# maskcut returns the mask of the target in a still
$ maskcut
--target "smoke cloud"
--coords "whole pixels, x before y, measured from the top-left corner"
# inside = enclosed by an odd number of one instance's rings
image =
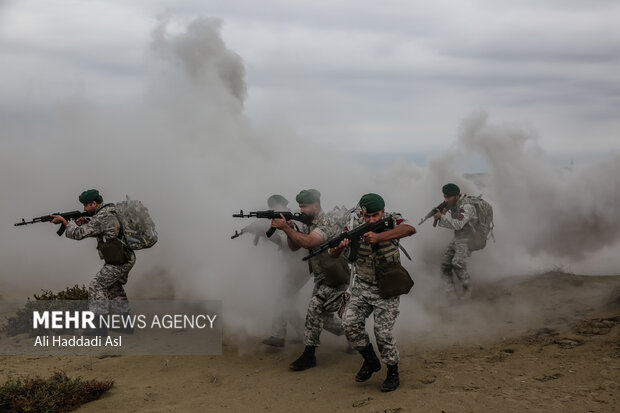
[[[250,237],[230,240],[230,234],[248,223],[230,218],[233,212],[265,208],[268,195],[282,193],[294,209],[294,196],[301,188],[319,188],[325,210],[337,205],[354,206],[364,192],[384,194],[388,210],[400,212],[414,224],[441,200],[441,186],[448,181],[457,183],[466,194],[482,194],[495,207],[496,241],[472,256],[470,272],[474,281],[535,273],[558,265],[586,273],[597,274],[618,270],[620,226],[612,208],[620,201],[620,155],[612,154],[607,160],[565,168],[548,161],[533,130],[523,125],[491,123],[485,113],[474,113],[462,121],[456,144],[423,167],[397,159],[388,170],[376,170],[345,156],[337,141],[320,147],[294,132],[294,125],[254,125],[242,112],[248,92],[242,58],[227,47],[220,34],[220,20],[200,17],[181,28],[162,18],[152,30],[149,59],[151,81],[141,97],[116,108],[100,107],[83,95],[67,94],[59,104],[9,120],[0,127],[0,180],[4,193],[0,212],[5,228],[0,239],[2,265],[0,280],[1,296],[25,296],[44,288],[59,289],[73,283],[88,283],[100,266],[93,243],[58,239],[51,224],[12,228],[17,219],[82,208],[76,198],[83,189],[98,188],[107,202],[121,201],[126,194],[147,204],[161,234],[159,243],[150,250],[140,251],[128,285],[129,298],[161,296],[223,300],[227,330],[236,334],[264,334],[268,329],[277,298],[274,287],[285,271],[282,254],[266,241],[253,246]],[[413,294],[403,299],[402,324],[422,328],[435,319],[423,305],[432,300],[439,283],[439,260],[452,235],[448,230],[433,229],[428,221],[416,235],[402,242],[415,259],[404,263],[417,280]],[[466,175],[472,158],[482,159],[488,169],[484,175]],[[300,295],[299,310],[303,311],[310,295],[308,284]]]

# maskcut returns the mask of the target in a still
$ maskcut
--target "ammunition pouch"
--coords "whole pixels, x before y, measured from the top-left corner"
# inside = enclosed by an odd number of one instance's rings
[[[126,263],[129,259],[131,252],[124,245],[120,239],[116,238],[112,238],[107,241],[103,242],[99,242],[97,248],[102,259],[104,259],[105,263],[111,265],[122,265]]]
[[[326,254],[321,254],[319,265],[324,276],[324,280],[325,284],[331,287],[337,287],[349,283],[350,279],[350,270],[344,257],[333,258]]]
[[[375,272],[377,283],[379,290],[379,295],[383,298],[390,298],[409,293],[414,283],[406,269],[398,262],[390,261],[384,262],[376,263]]]

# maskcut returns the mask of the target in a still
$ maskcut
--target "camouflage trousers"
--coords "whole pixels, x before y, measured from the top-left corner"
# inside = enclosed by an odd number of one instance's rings
[[[308,307],[305,324],[304,337],[304,344],[307,346],[318,346],[320,343],[320,333],[324,329],[338,336],[343,335],[344,331],[340,320],[336,315],[341,303],[341,296],[348,286],[344,285],[337,287],[331,287],[324,284],[323,280],[319,279],[315,283],[313,294]]]
[[[370,344],[369,336],[365,328],[366,319],[374,312],[374,333],[382,361],[387,365],[393,365],[399,363],[399,353],[392,332],[396,319],[400,313],[399,308],[400,297],[380,298],[378,286],[365,282],[356,277],[351,290],[351,296],[344,311],[342,323],[348,340],[359,351]]]
[[[127,283],[129,272],[135,264],[135,254],[132,252],[131,256],[127,263],[120,265],[113,265],[107,264],[103,266],[89,285],[88,299],[89,303],[89,310],[97,314],[108,314],[109,312],[114,314],[125,313],[129,313],[129,303],[123,286]]]
[[[441,266],[441,273],[442,279],[448,291],[454,291],[455,287],[454,285],[453,274],[459,279],[463,287],[469,286],[470,281],[470,277],[467,271],[467,259],[471,256],[471,252],[469,248],[467,239],[460,239],[456,238],[450,243],[444,254]]]
[[[295,305],[297,301],[299,292],[307,282],[311,275],[306,271],[289,271],[284,278],[280,286],[279,293],[276,304],[276,310],[272,322],[272,336],[278,338],[285,339],[287,334],[287,326],[289,322],[297,337],[301,338],[304,333],[304,322]]]

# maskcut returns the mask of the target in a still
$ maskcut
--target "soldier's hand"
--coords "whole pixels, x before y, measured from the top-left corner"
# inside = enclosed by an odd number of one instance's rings
[[[86,217],[78,217],[75,221],[78,226],[80,226],[86,223],[87,221]]]
[[[368,232],[363,235],[364,242],[365,241],[368,243],[373,244],[377,243],[381,241],[381,235],[377,233],[373,232]]]
[[[439,220],[441,217],[443,213],[442,211],[438,210],[437,211],[434,215],[433,217],[435,220]],[[445,213],[445,210],[444,211]]]
[[[50,215],[52,218],[51,223],[56,224],[62,224],[66,226],[68,224],[67,220],[63,217],[59,215],[50,214],[52,215]]]
[[[286,228],[292,228],[281,213],[281,218],[276,218],[271,221],[271,227],[278,229],[284,230]]]
[[[347,247],[349,244],[349,239],[346,239],[346,238],[341,241],[339,245],[333,248],[332,248],[328,251],[329,255],[335,258],[336,258],[342,253],[343,249]]]

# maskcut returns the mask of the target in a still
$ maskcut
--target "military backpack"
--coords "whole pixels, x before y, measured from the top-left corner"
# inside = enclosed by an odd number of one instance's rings
[[[138,200],[131,200],[128,196],[126,200],[115,204],[116,211],[116,215],[121,225],[124,241],[131,250],[138,250],[152,247],[158,240],[158,235],[155,229],[155,225],[146,207]]]
[[[482,249],[486,246],[486,242],[492,235],[492,231],[494,227],[493,218],[493,207],[479,195],[476,197],[468,196],[466,201],[475,207],[477,217],[477,221],[472,223],[471,225],[474,231],[474,235],[469,246],[470,250],[474,251]]]

